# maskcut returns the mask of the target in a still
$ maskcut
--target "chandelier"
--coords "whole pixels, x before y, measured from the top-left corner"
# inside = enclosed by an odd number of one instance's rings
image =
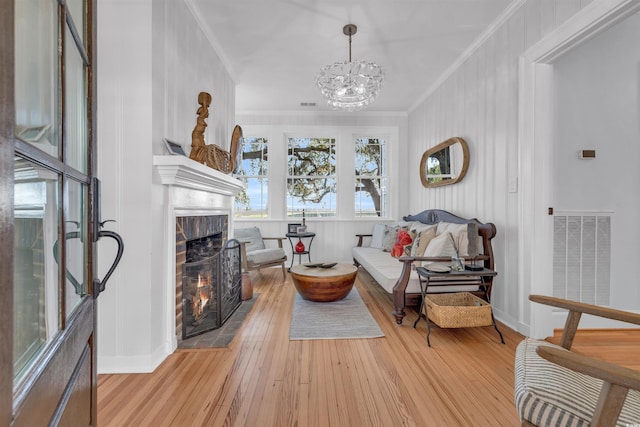
[[[349,60],[325,66],[316,77],[315,81],[321,92],[328,99],[328,105],[334,109],[347,111],[351,112],[361,110],[373,102],[381,89],[384,77],[383,71],[376,63],[368,61],[351,61],[351,49],[352,37],[357,31],[356,25],[348,24],[343,27],[343,33],[349,37]]]

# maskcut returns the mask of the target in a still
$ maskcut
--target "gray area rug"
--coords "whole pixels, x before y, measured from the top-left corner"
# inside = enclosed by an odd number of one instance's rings
[[[252,299],[241,302],[240,306],[236,310],[220,328],[189,338],[178,343],[178,348],[190,349],[201,348],[219,348],[228,347],[235,335],[242,325],[244,320],[254,304],[259,294],[254,292]]]
[[[362,300],[355,286],[352,290],[343,300],[332,302],[316,302],[304,300],[297,292],[295,296],[290,331],[290,340],[339,339],[371,338],[384,337],[383,333]]]

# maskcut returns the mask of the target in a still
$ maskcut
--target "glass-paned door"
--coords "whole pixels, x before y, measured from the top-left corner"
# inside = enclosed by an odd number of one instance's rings
[[[0,45],[2,78],[0,82],[0,98],[7,101],[6,108],[0,108],[0,187],[8,190],[0,195],[0,238],[5,244],[0,254],[4,265],[0,273],[0,312],[4,312],[2,324],[11,326],[1,330],[0,341],[0,425],[95,425],[96,384],[94,342],[93,254],[95,235],[92,219],[96,217],[91,203],[94,166],[93,112],[94,108],[93,59],[95,2],[88,0],[3,0],[0,4]]]

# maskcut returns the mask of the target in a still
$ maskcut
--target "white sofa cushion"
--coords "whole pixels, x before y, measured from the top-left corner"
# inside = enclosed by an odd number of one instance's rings
[[[373,278],[387,293],[393,293],[393,288],[401,274],[404,263],[395,258],[391,257],[390,254],[379,249],[368,247],[352,247],[352,256]],[[478,285],[474,284],[468,285],[439,286],[430,288],[428,292],[456,292],[473,291],[478,290]],[[405,293],[421,293],[418,275],[415,270],[412,270],[408,284]],[[446,281],[448,276],[442,276],[441,281]]]

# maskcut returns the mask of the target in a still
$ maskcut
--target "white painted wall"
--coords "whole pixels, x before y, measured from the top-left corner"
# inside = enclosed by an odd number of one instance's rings
[[[577,211],[609,210],[614,212],[612,227],[612,284],[611,305],[623,309],[638,309],[640,305],[640,291],[637,286],[624,286],[637,281],[632,266],[640,256],[640,228],[637,221],[640,204],[637,189],[640,178],[640,110],[639,106],[640,88],[640,14],[636,13],[602,34],[573,50],[554,62],[555,112],[555,139],[553,159],[553,182],[552,205],[559,210]],[[581,149],[595,149],[597,157],[593,160],[581,160],[578,154]]]
[[[162,136],[182,143],[188,153],[198,105],[197,96],[200,91],[208,91],[213,97],[205,140],[227,148],[234,123],[235,90],[233,81],[184,2],[172,0],[100,0],[98,8],[98,176],[102,181],[103,219],[114,219],[118,222],[106,227],[121,233],[125,242],[124,257],[98,302],[98,372],[150,372],[173,350],[165,320],[170,303],[163,273],[166,260],[161,244],[168,238],[165,221],[168,192],[160,184],[152,166],[153,154],[165,154]],[[106,240],[99,243],[99,272],[102,277],[113,257],[114,250]]]
[[[152,120],[150,105],[152,97],[151,82],[151,0],[140,0],[131,2],[99,2],[98,7],[98,174],[102,182],[102,218],[118,221],[105,226],[122,234],[125,244],[125,252],[120,264],[98,301],[98,372],[107,372],[124,358],[129,358],[129,365],[141,370],[157,347],[151,338],[149,322],[153,312],[149,297],[152,292],[150,276],[152,259],[150,249],[145,242],[151,241],[153,233],[150,213],[152,178],[151,164],[152,148],[150,135]],[[113,243],[104,239],[98,245],[99,276],[104,274],[104,268],[113,260],[113,251],[107,249]]]

